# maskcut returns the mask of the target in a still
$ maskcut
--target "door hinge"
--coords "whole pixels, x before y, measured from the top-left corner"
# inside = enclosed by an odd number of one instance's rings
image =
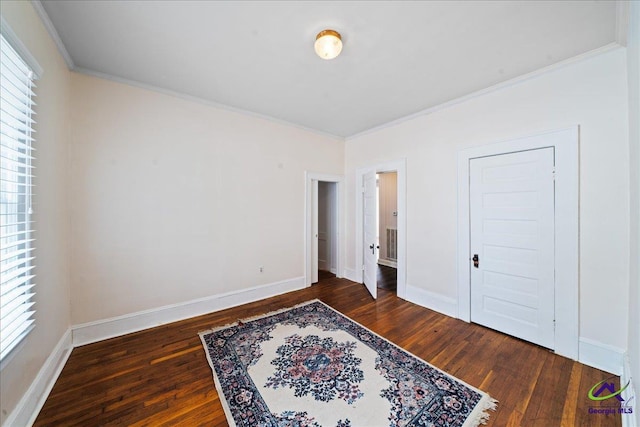
[[[552,170],[552,178],[555,182],[556,176],[556,171],[555,166]]]
[[[366,270],[365,269],[365,265],[362,265],[362,271]]]

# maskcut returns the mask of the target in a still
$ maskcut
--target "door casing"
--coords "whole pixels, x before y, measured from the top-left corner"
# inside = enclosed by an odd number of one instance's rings
[[[314,211],[317,211],[318,198],[317,183],[319,181],[336,183],[336,202],[335,206],[337,223],[334,230],[336,242],[336,258],[337,262],[336,269],[336,277],[340,278],[344,276],[344,229],[344,177],[340,175],[317,173],[305,171],[305,216],[304,239],[304,260],[305,282],[306,286],[311,286],[314,275],[312,271],[314,263],[313,258],[315,255],[317,264],[317,248],[314,252],[314,242],[318,243],[312,235],[314,231],[313,222]]]
[[[312,180],[311,185],[312,209],[311,216],[311,283],[313,284],[318,282],[318,222],[319,200],[318,193],[319,195],[319,180]]]
[[[457,256],[458,286],[458,318],[470,322],[470,244],[469,163],[470,159],[549,147],[555,148],[555,265],[555,342],[554,349],[556,353],[578,361],[579,343],[579,126],[574,126],[569,128],[462,150],[458,154],[458,233]]]

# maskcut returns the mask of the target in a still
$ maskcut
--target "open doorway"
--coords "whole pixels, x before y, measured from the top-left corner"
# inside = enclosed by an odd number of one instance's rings
[[[363,168],[356,171],[356,187],[357,191],[355,215],[356,225],[355,233],[356,269],[353,276],[358,282],[363,283],[373,298],[377,298],[378,278],[384,279],[384,273],[393,278],[395,272],[395,293],[401,298],[406,298],[407,287],[406,280],[406,160],[400,160]],[[394,173],[388,176],[390,184],[395,177],[395,194],[391,197],[395,198],[395,208],[388,209],[388,214],[394,219],[381,225],[378,199],[387,198],[379,195],[378,178],[387,173]],[[386,252],[381,258],[379,253],[382,248]],[[392,244],[392,247],[387,248],[387,243]],[[386,177],[382,177],[386,184]]]
[[[377,288],[395,292],[397,291],[398,224],[397,191],[397,172],[394,171],[390,172],[382,172],[377,174],[377,221],[378,228],[377,246],[378,252],[376,281]]]
[[[335,175],[305,172],[305,186],[306,190],[305,215],[304,268],[305,274],[304,281],[307,287],[319,281],[319,271],[323,275],[327,274],[339,278],[343,277],[344,253],[345,249],[343,240],[344,218],[342,211],[342,207],[344,196],[344,176]],[[320,277],[324,279],[328,277]]]
[[[318,201],[317,250],[317,262],[318,280],[323,280],[336,276],[337,270],[337,183],[333,182],[318,181]]]

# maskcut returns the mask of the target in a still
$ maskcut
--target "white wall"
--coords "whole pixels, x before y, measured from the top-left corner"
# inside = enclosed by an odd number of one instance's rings
[[[635,387],[636,405],[636,412],[640,409],[638,402],[640,398],[640,274],[639,270],[640,258],[640,2],[630,2],[630,20],[627,51],[628,59],[628,66],[630,135],[630,172],[631,216],[630,275],[629,319],[628,323],[629,335],[628,349],[631,371]],[[636,418],[640,419],[636,413]]]
[[[0,373],[0,388],[1,402],[0,421],[4,423],[36,377],[41,368],[70,325],[68,247],[68,192],[67,188],[68,152],[68,98],[70,73],[43,25],[29,2],[2,1],[1,14],[22,42],[44,70],[42,77],[37,83],[35,142],[37,160],[33,161],[36,169],[34,204],[34,216],[36,235],[36,300],[35,328],[27,337],[23,345],[14,352]]]
[[[74,73],[72,77],[72,138],[71,199],[72,285],[72,323],[79,324],[304,276],[304,242],[305,170],[340,175],[343,169],[344,142],[293,127],[118,83]]]
[[[407,158],[407,284],[424,290],[445,300],[457,300],[456,275],[456,210],[457,185],[456,155],[462,149],[580,124],[580,156],[580,251],[580,337],[621,349],[626,349],[629,275],[629,161],[626,68],[625,49],[619,48],[518,83],[374,132],[348,139],[346,145],[347,205],[347,268],[355,268],[354,197],[356,169],[401,158]]]

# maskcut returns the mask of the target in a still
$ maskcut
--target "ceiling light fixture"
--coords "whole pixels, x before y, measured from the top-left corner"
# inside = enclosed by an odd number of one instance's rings
[[[330,29],[326,29],[317,34],[314,46],[315,51],[320,58],[327,60],[333,59],[339,55],[342,49],[341,35],[336,31]]]

